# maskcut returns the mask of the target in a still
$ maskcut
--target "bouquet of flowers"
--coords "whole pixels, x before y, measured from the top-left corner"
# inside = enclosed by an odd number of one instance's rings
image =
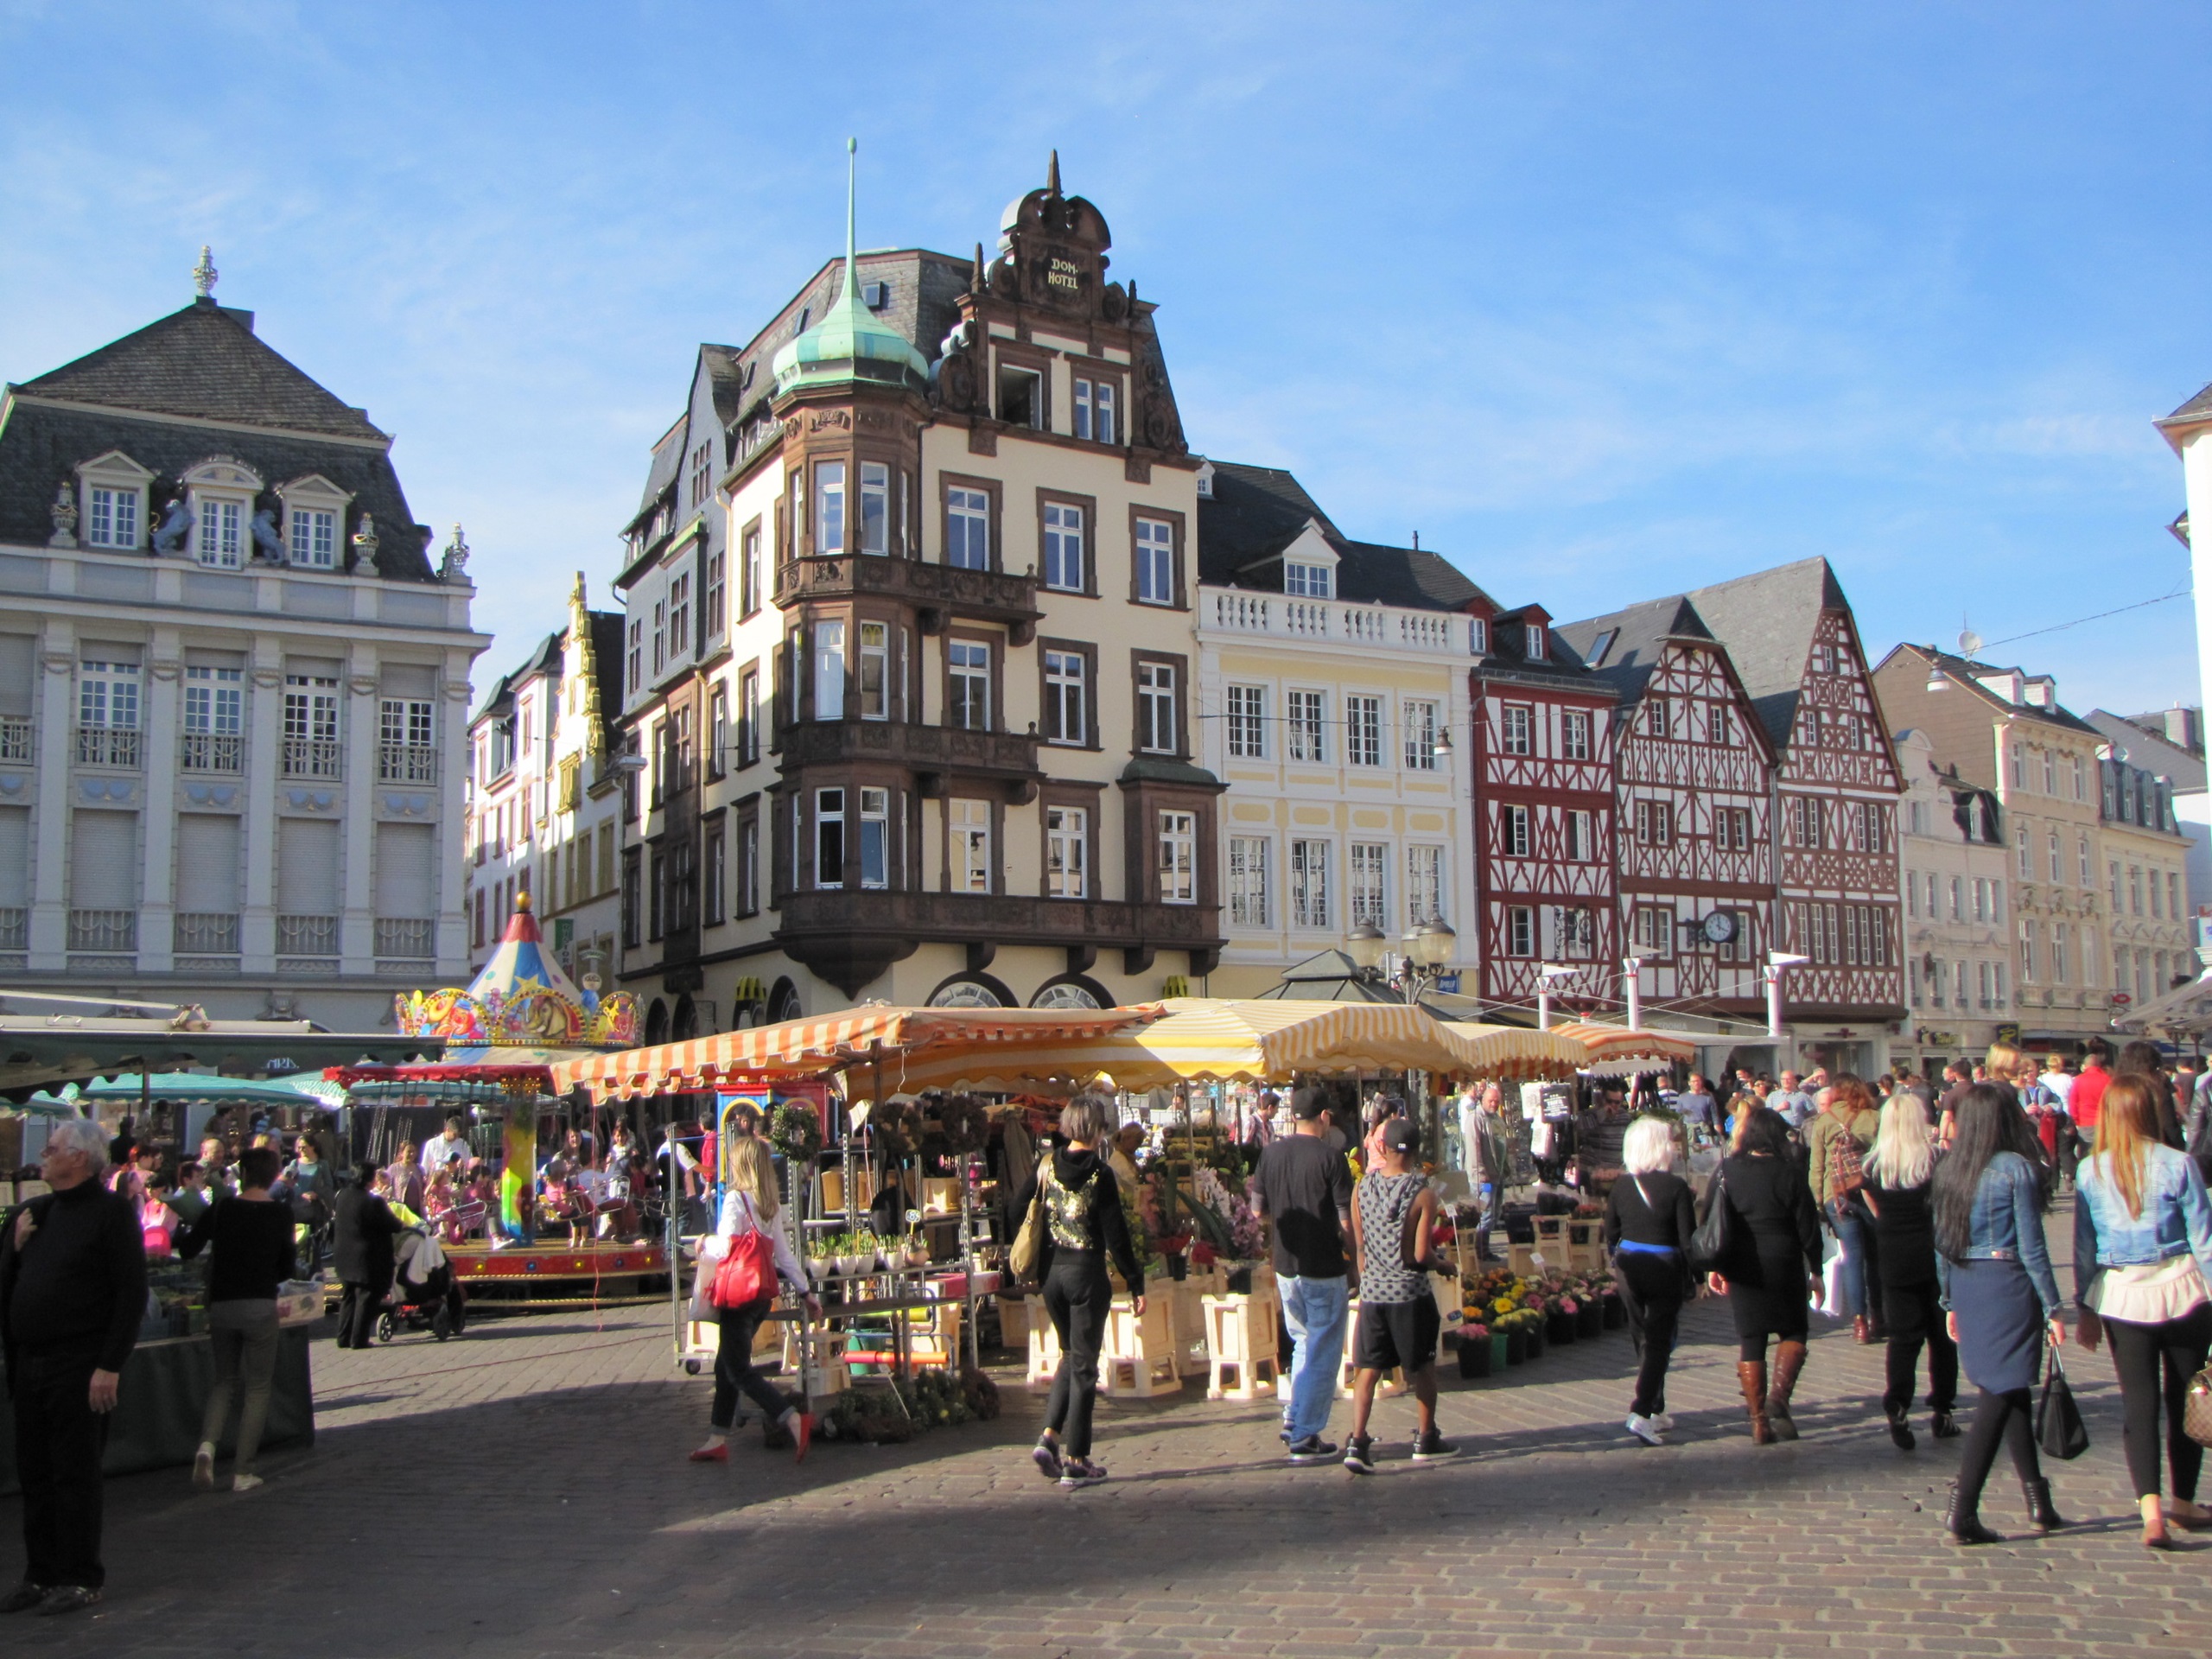
[[[1242,1195],[1230,1189],[1214,1169],[1202,1165],[1193,1170],[1193,1185],[1198,1198],[1219,1217],[1228,1235],[1228,1254],[1239,1260],[1255,1259],[1262,1253],[1264,1241],[1261,1223]]]

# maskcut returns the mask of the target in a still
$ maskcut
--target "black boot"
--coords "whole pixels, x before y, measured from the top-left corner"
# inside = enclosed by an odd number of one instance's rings
[[[2065,1527],[2069,1524],[2056,1510],[2051,1497],[2048,1478],[2023,1478],[2021,1483],[2030,1522],[2038,1533],[2045,1533]]]
[[[1906,1410],[1903,1408],[1885,1408],[1891,1437],[1895,1446],[1902,1451],[1911,1451],[1916,1448],[1916,1440],[1910,1426]]]
[[[1977,1513],[1978,1504],[1963,1499],[1955,1485],[1953,1491],[1946,1522],[1951,1542],[1964,1546],[1982,1545],[2004,1541],[2001,1535],[1982,1525],[1979,1521]]]
[[[1931,1421],[1931,1433],[1936,1440],[1945,1440],[1960,1437],[1962,1432],[1957,1425],[1954,1412],[1945,1409],[1933,1411]]]

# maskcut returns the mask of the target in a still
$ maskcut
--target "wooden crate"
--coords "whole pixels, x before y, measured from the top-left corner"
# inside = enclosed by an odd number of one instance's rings
[[[1127,1297],[1116,1297],[1108,1319],[1101,1369],[1103,1390],[1109,1397],[1149,1397],[1180,1392],[1182,1385],[1170,1310],[1171,1298],[1147,1294],[1144,1314],[1136,1316]]]
[[[1249,1294],[1208,1294],[1202,1300],[1208,1332],[1209,1364],[1208,1399],[1254,1401],[1274,1395],[1279,1375],[1276,1310],[1273,1298]]]

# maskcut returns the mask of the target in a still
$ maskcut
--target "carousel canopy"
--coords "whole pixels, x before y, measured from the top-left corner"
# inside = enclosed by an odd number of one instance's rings
[[[549,1061],[570,1050],[628,1046],[638,1038],[636,1001],[626,992],[606,996],[575,987],[544,944],[527,892],[518,892],[506,930],[489,960],[467,988],[404,994],[394,1000],[397,1025],[404,1034],[444,1040],[448,1058],[472,1058],[492,1050],[530,1049]]]
[[[861,1007],[820,1018],[794,1020],[681,1042],[568,1060],[552,1067],[556,1091],[585,1085],[600,1100],[712,1090],[720,1084],[817,1076],[864,1061],[883,1061],[887,1089],[902,1088],[894,1079],[909,1058],[927,1052],[974,1065],[974,1056],[1010,1054],[1036,1046],[1077,1044],[1144,1025],[1158,1016],[1158,1005],[1103,1010]]]
[[[1604,1024],[1568,1022],[1552,1027],[1552,1033],[1582,1043],[1591,1065],[1642,1059],[1662,1063],[1693,1060],[1700,1040],[1687,1034]]]
[[[886,1085],[905,1090],[957,1087],[1008,1093],[1040,1084],[1085,1083],[1102,1076],[1119,1089],[1146,1089],[1185,1080],[1284,1081],[1300,1073],[1420,1071],[1508,1077],[1569,1077],[1586,1057],[1581,1045],[1550,1033],[1490,1027],[1446,1027],[1420,1008],[1402,1004],[1274,1000],[1168,999],[1164,1016],[1148,1026],[1071,1043],[998,1052],[924,1053],[884,1077]]]
[[[2120,1032],[2177,1037],[2201,1038],[2212,1031],[2212,969],[2209,969],[2196,979],[2113,1018],[2111,1024]]]

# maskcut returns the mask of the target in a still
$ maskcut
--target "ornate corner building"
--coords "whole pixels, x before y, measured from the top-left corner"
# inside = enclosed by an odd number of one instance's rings
[[[75,982],[89,994],[200,1004],[222,1015],[300,1014],[339,1029],[372,1029],[390,1017],[393,993],[466,969],[461,858],[469,666],[488,641],[471,630],[466,545],[458,532],[434,565],[429,528],[415,523],[389,456],[391,439],[258,339],[252,313],[216,304],[204,252],[192,305],[0,396],[0,983]]]
[[[855,255],[830,262],[747,346],[702,347],[687,410],[659,444],[616,586],[626,606],[621,726],[639,766],[622,882],[623,982],[646,1003],[649,1041],[880,997],[897,1003],[1082,1005],[1135,1001],[1211,972],[1223,944],[1215,844],[1220,782],[1195,759],[1192,734],[1195,478],[1148,303],[1108,275],[1109,230],[1095,206],[1062,192],[1056,159],[1046,183],[1007,207],[995,255],[963,259],[918,251]]]

